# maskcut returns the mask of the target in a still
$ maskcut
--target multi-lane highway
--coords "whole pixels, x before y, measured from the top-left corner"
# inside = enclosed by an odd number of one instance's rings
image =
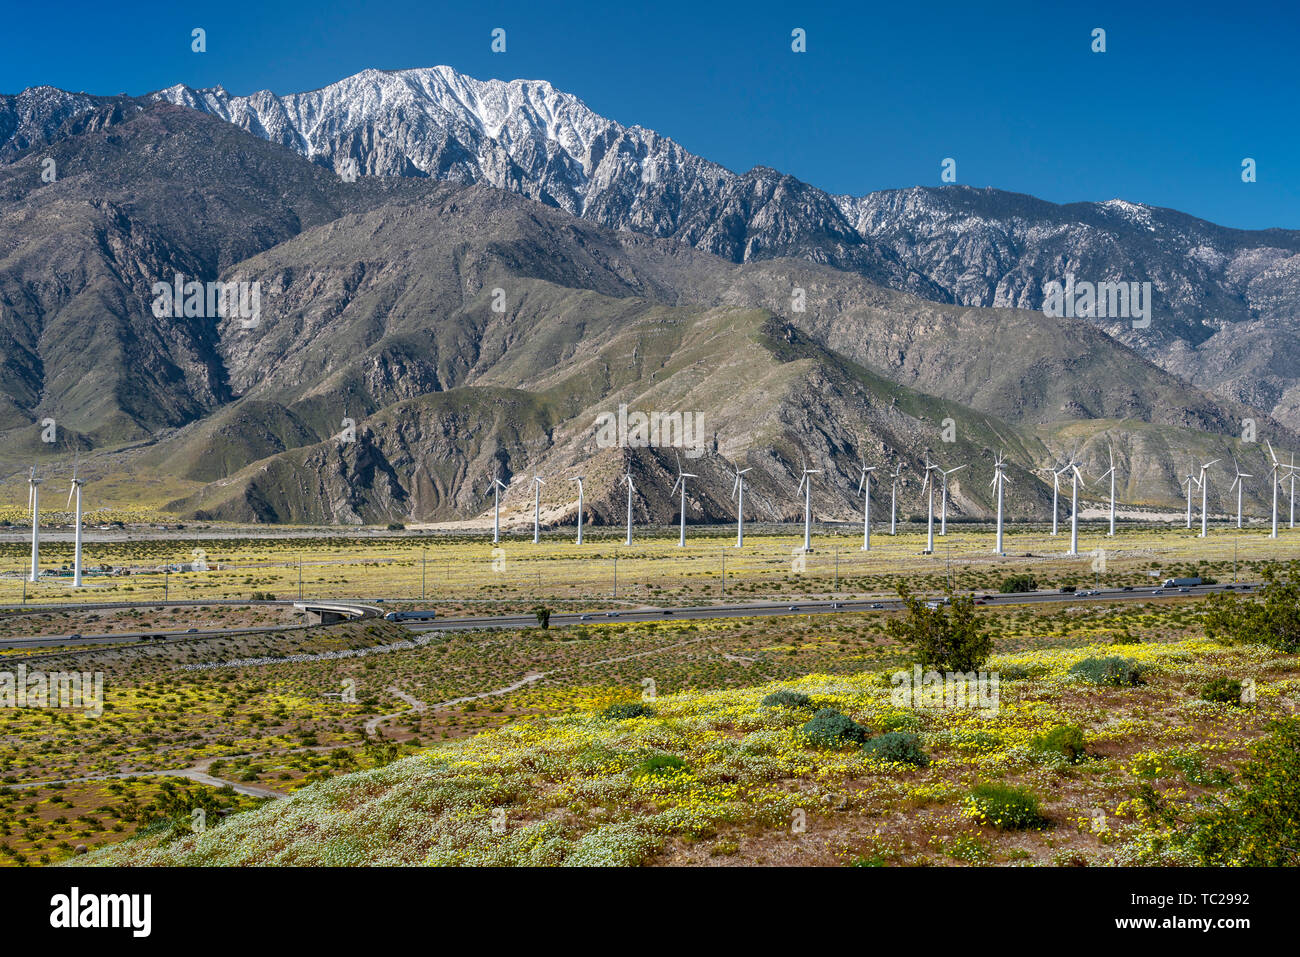
[[[743,602],[685,607],[650,607],[551,614],[549,626],[562,627],[601,622],[652,622],[846,613],[897,610],[902,606],[898,599],[841,599]],[[1074,593],[1043,591],[1010,594],[990,593],[976,595],[980,604],[987,606],[1052,603],[1106,602],[1198,597],[1227,590],[1252,591],[1259,586],[1252,584],[1199,585],[1182,588],[1163,588],[1153,585],[1128,589],[1083,589]],[[301,624],[277,627],[211,628],[179,630],[157,630],[103,634],[67,634],[0,640],[0,649],[186,640],[305,628]],[[404,626],[414,632],[449,632],[495,628],[517,628],[537,626],[537,618],[531,614],[459,617],[405,622]]]
[[[898,610],[903,604],[897,599],[839,599],[835,600],[748,602],[674,608],[645,608],[550,614],[549,626],[560,627],[599,622],[648,622],[778,616],[796,614],[822,614]],[[978,604],[989,606],[1047,603],[1107,602],[1202,596],[1227,590],[1252,591],[1258,586],[1251,584],[1200,585],[1181,588],[1163,588],[1153,585],[1144,587],[1099,589],[1082,589],[1077,592],[1043,591],[1009,594],[977,593]],[[450,618],[405,623],[410,630],[422,632],[526,627],[538,624],[534,614]]]

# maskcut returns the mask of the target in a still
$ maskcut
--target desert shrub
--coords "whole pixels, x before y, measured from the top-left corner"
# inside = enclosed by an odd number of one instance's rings
[[[810,742],[816,745],[832,747],[840,747],[853,743],[865,741],[869,735],[868,730],[837,710],[830,708],[824,708],[817,711],[811,720],[803,725],[802,733]]]
[[[992,636],[985,631],[976,614],[973,598],[969,595],[952,597],[950,609],[942,605],[931,609],[904,584],[899,586],[899,594],[906,609],[905,617],[891,619],[886,626],[887,633],[905,647],[921,667],[940,671],[967,672],[979,670],[992,651]]]
[[[911,733],[892,731],[883,734],[869,740],[863,746],[863,751],[868,755],[882,761],[895,763],[908,764],[920,767],[926,766],[931,761],[921,746],[919,737]]]
[[[549,629],[550,608],[539,606],[533,609],[539,625],[542,629]]]
[[[1031,749],[1040,752],[1061,755],[1069,763],[1078,763],[1086,757],[1086,752],[1083,731],[1074,725],[1058,725],[1031,740],[1030,745]]]
[[[688,764],[680,757],[670,754],[655,754],[644,760],[633,769],[632,774],[637,777],[667,775],[688,769]]]
[[[1047,822],[1040,809],[1037,797],[1027,789],[1000,784],[986,783],[977,786],[968,797],[966,803],[966,815],[1000,830],[1023,830],[1043,827]]]
[[[762,699],[762,706],[769,707],[801,708],[811,706],[812,702],[811,698],[805,694],[798,692],[783,689],[766,696]]]
[[[1242,683],[1238,680],[1221,677],[1217,677],[1204,684],[1199,691],[1199,696],[1204,700],[1218,703],[1241,704]]]
[[[1242,766],[1240,783],[1232,788],[1226,799],[1193,819],[1184,841],[1200,864],[1212,866],[1228,865],[1262,867],[1300,865],[1300,816],[1295,813],[1300,804],[1300,720],[1289,718],[1273,724],[1268,734],[1252,745],[1252,759]]]
[[[391,531],[395,531],[404,530],[405,528],[404,524],[399,522],[390,522],[387,526],[387,530]]]
[[[1125,687],[1137,686],[1143,683],[1140,666],[1134,660],[1116,656],[1097,658],[1085,658],[1069,668],[1069,675],[1092,684]]]
[[[1040,664],[1028,664],[1014,662],[998,666],[996,672],[1000,680],[1006,681],[1027,679],[1041,677],[1047,673],[1049,669],[1045,666]]]
[[[913,712],[897,711],[888,713],[880,717],[878,722],[881,732],[908,731],[915,731],[921,729],[921,721]]]
[[[610,705],[601,712],[602,717],[612,720],[623,720],[640,717],[647,717],[655,714],[654,710],[639,702],[623,702]]]
[[[1218,594],[1207,598],[1204,620],[1206,636],[1227,644],[1261,644],[1288,654],[1300,652],[1300,563],[1290,562],[1284,579],[1279,577],[1275,569],[1266,567],[1263,573],[1266,583],[1259,593],[1258,600],[1243,600],[1234,594]]]
[[[1019,575],[1011,575],[1004,577],[999,587],[999,591],[1005,594],[1031,592],[1036,590],[1038,586],[1036,579],[1031,574],[1021,574]]]

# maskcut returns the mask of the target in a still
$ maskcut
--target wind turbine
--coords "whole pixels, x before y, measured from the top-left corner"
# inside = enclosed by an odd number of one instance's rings
[[[996,491],[997,505],[995,554],[1003,555],[1003,508],[1004,486],[1009,480],[1004,473],[1005,461],[1002,453],[999,453],[995,461],[995,475],[992,484]]]
[[[1280,463],[1270,443],[1266,441],[1271,459],[1272,479],[1272,529],[1269,537],[1278,538],[1278,520],[1277,505],[1278,489],[1280,482],[1280,469],[1292,469],[1294,475],[1294,467]]]
[[[1053,473],[1054,482],[1053,501],[1053,523],[1052,534],[1056,535],[1058,530],[1057,511],[1057,505],[1059,490],[1059,479],[1060,475],[1068,472],[1073,465],[1073,457],[1069,462],[1060,469]]]
[[[744,539],[743,515],[744,495],[744,482],[743,475],[753,468],[738,469],[734,464],[735,478],[733,485],[732,497],[737,499],[737,548],[743,547]]]
[[[1217,459],[1207,463],[1202,464],[1200,468],[1200,477],[1198,483],[1202,492],[1201,515],[1201,531],[1198,537],[1207,537],[1207,506],[1208,484],[1208,475],[1207,471],[1210,466],[1219,462],[1221,460]]]
[[[583,544],[583,495],[584,491],[583,482],[584,476],[579,476],[568,479],[571,481],[578,482],[579,493],[577,519],[577,545]]]
[[[896,535],[896,517],[897,511],[896,507],[898,488],[901,472],[906,464],[900,462],[896,464],[895,470],[892,474],[891,511],[890,536]]]
[[[82,500],[81,489],[84,482],[77,477],[78,462],[74,458],[74,468],[68,500],[69,506],[74,496],[76,500],[75,513],[74,552],[74,573],[73,584],[74,588],[82,586]]]
[[[1238,493],[1237,498],[1237,519],[1236,526],[1238,529],[1242,528],[1242,497],[1244,486],[1243,478],[1254,477],[1248,473],[1241,473],[1237,461],[1233,456],[1235,476],[1233,482],[1229,488],[1229,492],[1235,487]]]
[[[941,519],[939,535],[946,536],[946,506],[948,495],[948,476],[966,467],[966,465],[962,465],[946,471],[940,470],[942,476]]]
[[[1083,481],[1083,477],[1072,455],[1070,460],[1065,468],[1071,470],[1072,491],[1071,544],[1067,555],[1078,555],[1078,494],[1079,486]]]
[[[686,511],[686,478],[699,477],[691,473],[685,473],[681,471],[680,456],[677,461],[678,477],[669,495],[680,486],[681,492],[681,505],[679,547],[685,547]]]
[[[1059,476],[1065,469],[1058,470],[1053,466],[1035,468],[1035,472],[1051,472],[1053,479],[1053,495],[1052,518],[1051,535],[1058,535],[1058,512],[1059,490]]]
[[[817,469],[809,469],[804,467],[797,491],[803,491],[805,496],[804,551],[811,552],[810,528],[811,524],[811,505],[810,501],[811,485],[810,475],[818,474],[823,470]]]
[[[1196,486],[1197,482],[1196,478],[1189,472],[1185,477],[1182,484],[1186,486],[1187,501],[1186,510],[1186,525],[1187,529],[1191,530],[1191,513],[1192,489]]]
[[[1109,523],[1108,537],[1115,536],[1115,501],[1116,469],[1113,456],[1113,450],[1108,450],[1109,462],[1109,467],[1106,473],[1099,476],[1099,480],[1106,478],[1109,474],[1110,480]]]
[[[938,466],[931,463],[927,456],[922,487],[922,492],[926,491],[928,485],[927,538],[927,544],[924,554],[932,554],[934,550],[934,527],[933,502],[934,484],[931,480],[931,472],[938,471],[941,475],[943,470]]]
[[[507,488],[500,480],[498,475],[494,475],[492,481],[492,485],[494,496],[494,531],[493,544],[498,544],[500,540],[499,511],[500,493]]]
[[[37,478],[35,466],[32,465],[29,477],[29,505],[32,511],[32,540],[30,581],[34,583],[39,582],[39,485],[42,480]]]
[[[534,486],[534,536],[533,543],[538,544],[540,540],[539,505],[539,500],[540,486],[546,484],[544,480],[539,476],[534,476],[533,482]]]
[[[877,467],[868,467],[864,463],[861,467],[861,475],[858,493],[864,495],[864,543],[862,547],[862,551],[870,551],[870,490],[871,474]]]
[[[623,479],[627,486],[628,491],[627,500],[627,527],[625,545],[631,546],[632,542],[632,525],[634,485],[630,470],[630,462],[629,462],[627,471]]]

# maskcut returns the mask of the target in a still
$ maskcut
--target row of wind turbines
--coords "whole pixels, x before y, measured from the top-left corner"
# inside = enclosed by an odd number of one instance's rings
[[[938,536],[946,536],[948,477],[968,467],[964,464],[946,469],[931,460],[927,451],[921,490],[927,497],[927,543],[924,554],[933,554],[935,545],[935,490],[940,494]],[[1053,487],[1051,535],[1059,534],[1060,477],[1069,476],[1071,486],[1070,545],[1067,555],[1078,555],[1079,491],[1086,484],[1080,464],[1072,454],[1064,464],[1034,470],[1052,475]],[[1272,480],[1272,538],[1278,537],[1278,490],[1285,472],[1290,472],[1290,528],[1295,526],[1295,485],[1300,466],[1280,462],[1270,443],[1266,442],[1271,460]],[[1198,537],[1208,536],[1208,500],[1209,468],[1222,460],[1217,459],[1201,464],[1198,477],[1189,473],[1183,483],[1187,490],[1187,528],[1192,529],[1192,488],[1201,490],[1201,530]],[[996,495],[996,525],[994,553],[1004,555],[1004,487],[1012,481],[1006,474],[1006,458],[1001,452],[996,457],[991,485]],[[861,463],[858,493],[863,499],[863,552],[871,549],[871,484],[878,467]],[[823,470],[810,468],[804,462],[795,494],[804,494],[804,551],[812,551],[811,534],[812,519],[811,496],[812,478]],[[744,510],[745,474],[753,470],[729,463],[734,475],[731,498],[737,502],[737,548],[744,546]],[[686,544],[687,480],[700,477],[683,471],[678,457],[677,476],[669,495],[680,493],[679,548]],[[1109,478],[1109,537],[1115,536],[1117,468],[1112,450],[1109,454],[1109,468],[1098,477],[1099,482]],[[905,463],[898,462],[888,476],[891,481],[889,535],[897,535],[898,491]],[[620,481],[627,488],[626,545],[632,545],[634,482],[630,467]],[[491,478],[494,498],[494,544],[500,543],[500,501],[507,487],[496,474]],[[1235,476],[1229,490],[1237,489],[1236,528],[1242,528],[1242,506],[1243,480],[1254,476],[1242,472],[1234,457]],[[540,489],[547,481],[535,475],[532,481],[534,492],[533,544],[540,543]],[[584,475],[569,478],[578,485],[577,544],[583,544]]]

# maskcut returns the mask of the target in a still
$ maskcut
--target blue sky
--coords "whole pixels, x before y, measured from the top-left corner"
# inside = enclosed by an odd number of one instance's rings
[[[1119,198],[1179,209],[1228,226],[1300,228],[1299,7],[1280,3],[1102,3],[895,3],[886,5],[665,2],[656,4],[438,3],[274,2],[243,7],[232,3],[10,4],[0,45],[0,93],[42,84],[95,93],[143,93],[182,81],[195,87],[221,84],[233,92],[310,90],[369,67],[391,69],[446,64],[475,77],[544,78],[616,121],[655,128],[688,149],[740,172],[759,164],[777,168],[832,192],[860,194],[884,188],[939,184],[941,160],[954,157],[959,182],[1024,192],[1057,202]],[[208,53],[190,52],[191,28],[207,29]],[[792,53],[789,34],[797,26],[807,31],[807,53]],[[505,54],[489,51],[493,27],[508,31]],[[1091,53],[1091,30],[1107,30],[1107,53]],[[1257,160],[1258,182],[1240,181],[1244,157]]]

